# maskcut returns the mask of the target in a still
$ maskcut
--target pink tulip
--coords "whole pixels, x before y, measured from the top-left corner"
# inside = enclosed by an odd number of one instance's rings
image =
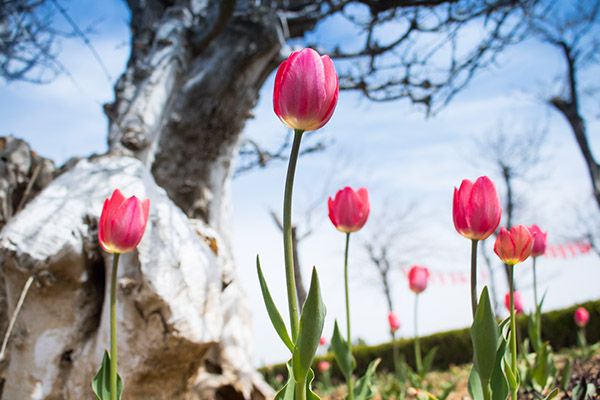
[[[578,307],[575,312],[574,315],[574,320],[577,326],[581,328],[585,327],[588,323],[590,318],[589,313],[584,307]]]
[[[320,346],[324,346],[328,344],[327,338],[326,338],[322,336],[319,340],[319,344]]]
[[[356,191],[349,187],[345,188],[337,192],[334,199],[330,197],[328,201],[329,217],[334,226],[341,232],[350,233],[360,230],[364,225],[368,218],[370,209],[368,192],[366,188],[361,188]]]
[[[417,294],[421,293],[426,289],[430,273],[427,267],[426,267],[416,265],[410,268],[408,275],[409,283],[410,290]]]
[[[400,321],[396,314],[393,313],[393,312],[389,312],[391,313],[388,313],[388,321],[391,333],[395,333],[399,328],[400,330],[401,325]]]
[[[105,200],[98,227],[98,237],[101,247],[106,251],[110,253],[126,253],[134,250],[140,242],[145,230],[148,218],[150,203],[148,199],[142,201],[134,196],[126,199],[117,188],[113,193],[110,199]]]
[[[504,228],[501,228],[494,245],[494,251],[505,264],[514,265],[525,261],[531,254],[533,246],[533,236],[525,225],[518,225],[512,227],[509,231]]]
[[[541,229],[536,225],[534,224],[529,227],[529,229],[534,238],[534,242],[531,255],[534,257],[540,256],[544,254],[546,249],[547,241],[547,233],[541,231]]]
[[[515,291],[514,294],[514,300],[515,312],[518,314],[523,313],[524,309],[523,306],[522,297],[520,293],[521,292]],[[506,293],[505,297],[504,302],[506,308],[510,313],[510,293]]]
[[[320,361],[318,364],[318,369],[321,373],[325,372],[329,370],[331,366],[330,362],[326,361]]]
[[[306,48],[299,51],[293,52],[278,68],[275,80],[273,102],[275,112],[282,122],[292,129],[306,131],[314,131],[324,126],[332,116],[337,103],[339,89],[338,84],[338,77],[332,60],[327,56],[320,56],[314,49]]]
[[[453,219],[456,230],[462,235],[473,240],[483,240],[490,236],[496,229],[500,223],[501,213],[501,208],[499,198],[493,183],[487,176],[481,176],[474,183],[466,179],[462,181],[459,189],[454,188],[453,209]]]

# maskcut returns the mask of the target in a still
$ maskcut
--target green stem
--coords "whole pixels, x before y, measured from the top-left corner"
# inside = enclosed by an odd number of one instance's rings
[[[113,265],[111,273],[110,302],[110,382],[110,390],[111,400],[117,400],[117,378],[118,374],[117,361],[117,338],[116,305],[117,300],[116,295],[118,264],[120,254],[116,252],[113,256]]]
[[[288,302],[290,323],[293,343],[295,343],[297,338],[299,326],[299,316],[296,295],[296,286],[293,261],[292,218],[292,200],[293,186],[296,167],[303,131],[299,130],[295,130],[294,137],[288,167],[284,193],[283,222],[284,258],[285,263],[286,281]]]
[[[472,315],[474,319],[476,311],[477,305],[477,248],[478,240],[473,239],[471,245],[472,243],[471,250],[471,295]]]
[[[414,312],[414,317],[415,337],[414,341],[415,355],[415,360],[416,364],[417,372],[420,376],[424,372],[423,369],[422,359],[421,352],[419,336],[418,331],[418,303],[419,295],[417,294],[415,295]]]
[[[344,273],[345,295],[346,314],[347,328],[347,344],[349,353],[352,354],[351,330],[350,309],[349,291],[348,276],[348,261],[349,247],[350,233],[346,233],[345,251],[344,262]],[[353,378],[351,374],[348,378],[347,384],[348,388],[348,400],[354,400],[353,383]]]
[[[538,304],[537,285],[537,280],[536,265],[537,257],[533,257],[533,277],[534,297],[534,303],[536,307],[536,311],[537,309]]]
[[[535,312],[536,322],[535,327],[536,325],[537,335],[541,343],[541,307],[538,306],[537,281],[537,276],[536,265],[537,257],[533,257],[533,276],[534,296]]]
[[[306,398],[306,383],[305,381],[303,382],[297,382],[295,388],[295,396],[294,400],[305,400]]]
[[[399,359],[398,348],[396,340],[396,334],[397,333],[393,332],[391,334],[392,338],[393,356],[394,367],[396,378],[399,379],[400,377],[400,370]]]
[[[510,304],[511,326],[510,344],[511,348],[511,367],[515,375],[519,374],[518,373],[517,366],[517,352],[516,329],[516,319],[514,301],[514,266],[510,264],[509,269],[509,282]],[[518,385],[512,390],[512,399],[517,400],[518,390]]]

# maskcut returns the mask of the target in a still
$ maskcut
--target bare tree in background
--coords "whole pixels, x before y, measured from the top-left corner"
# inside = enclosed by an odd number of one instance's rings
[[[564,2],[546,2],[542,7],[528,10],[527,16],[532,34],[555,48],[565,64],[564,74],[561,80],[563,85],[561,92],[552,96],[545,101],[563,116],[569,125],[584,158],[592,184],[593,194],[598,207],[600,208],[600,165],[594,156],[589,142],[584,107],[585,101],[598,101],[597,73],[589,70],[599,65],[600,43],[600,0],[580,0]]]
[[[474,146],[479,157],[475,159],[469,158],[477,165],[492,169],[494,175],[500,178],[504,188],[504,192],[501,201],[503,208],[503,224],[509,230],[521,211],[526,208],[525,199],[518,194],[517,186],[522,183],[531,183],[535,180],[539,180],[541,176],[537,168],[542,162],[542,152],[547,133],[547,129],[534,126],[529,128],[517,127],[513,124],[506,126],[500,121],[490,134],[480,135],[474,138]],[[495,279],[495,272],[492,261],[484,242],[480,249],[490,276],[490,286],[496,312],[501,311],[502,301],[498,302],[498,292]],[[510,278],[508,266],[504,265],[505,275],[508,283]]]
[[[384,211],[370,217],[367,239],[363,239],[363,248],[369,259],[370,264],[374,269],[376,280],[383,292],[389,313],[395,311],[393,300],[394,289],[392,284],[393,280],[393,274],[399,272],[402,266],[406,266],[413,260],[418,257],[423,248],[422,244],[418,238],[419,228],[422,224],[422,217],[415,202],[402,207],[389,204],[380,208]]]
[[[10,314],[23,284],[32,276],[37,278],[23,306],[0,373],[5,398],[28,398],[43,392],[43,398],[90,398],[89,384],[108,342],[106,335],[105,276],[110,264],[96,242],[96,225],[103,199],[117,186],[150,198],[153,205],[146,235],[138,251],[123,259],[119,281],[119,327],[123,377],[126,382],[124,398],[188,399],[263,398],[270,396],[249,361],[250,334],[248,311],[233,265],[228,231],[229,187],[242,131],[267,77],[289,52],[288,42],[309,44],[333,56],[340,74],[341,89],[357,90],[374,101],[407,99],[431,112],[443,106],[503,49],[523,38],[524,17],[538,2],[529,0],[321,0],[247,0],[129,0],[131,36],[130,58],[115,86],[115,101],[103,107],[108,119],[108,153],[77,161],[48,185],[7,224],[0,236],[2,294]],[[19,61],[52,69],[52,40],[45,42],[42,30],[33,42],[21,22],[41,18],[49,5],[62,5],[58,0],[3,1],[0,35],[13,31],[26,32],[0,59],[4,79],[30,79],[33,69],[19,67]],[[307,41],[307,35],[318,25],[334,24],[344,19],[352,27],[347,42]],[[464,32],[478,31],[477,40],[461,40]]]

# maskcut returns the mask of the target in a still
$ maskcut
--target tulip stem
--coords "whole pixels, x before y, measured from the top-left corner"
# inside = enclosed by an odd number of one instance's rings
[[[393,358],[395,374],[397,379],[400,379],[400,367],[398,350],[396,338],[396,333],[397,332],[393,331],[391,332],[392,340]]]
[[[477,307],[477,248],[478,240],[474,239],[473,238],[471,248],[471,297],[472,313],[474,319]]]
[[[517,365],[517,351],[516,328],[516,319],[514,299],[514,266],[509,264],[509,282],[510,304],[511,326],[510,335],[511,357],[511,367],[514,374],[516,375],[518,374]],[[512,399],[517,400],[518,390],[518,385],[512,389]]]
[[[537,288],[537,280],[536,265],[537,257],[533,257],[533,278],[534,298],[534,303],[536,307],[536,312],[537,310],[538,303]]]
[[[284,258],[285,263],[286,281],[288,302],[290,323],[293,343],[295,343],[298,334],[299,324],[299,316],[296,295],[296,286],[294,270],[292,228],[292,199],[294,179],[296,167],[303,131],[301,130],[295,130],[288,167],[284,193],[283,222]]]
[[[348,276],[348,261],[349,249],[350,233],[346,233],[345,249],[344,264],[344,273],[345,295],[346,316],[347,326],[347,344],[349,353],[352,354],[351,329],[350,310],[350,306]],[[347,387],[348,385],[348,400],[354,400],[353,380],[352,373],[348,377]]]
[[[419,375],[423,375],[423,368],[421,352],[419,336],[418,331],[418,305],[419,293],[415,294],[414,313],[414,327],[415,337],[414,341],[415,357],[416,368]]]
[[[117,363],[117,340],[116,301],[117,303],[116,293],[118,265],[120,254],[116,252],[113,256],[113,264],[111,274],[110,301],[110,381],[110,392],[111,400],[117,400],[117,378],[118,374]]]

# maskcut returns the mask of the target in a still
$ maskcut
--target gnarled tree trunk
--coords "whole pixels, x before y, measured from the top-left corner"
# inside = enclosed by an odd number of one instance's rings
[[[131,56],[126,70],[116,85],[116,102],[104,108],[109,119],[109,154],[80,160],[56,179],[6,225],[0,236],[1,288],[9,315],[13,311],[22,286],[29,276],[36,277],[16,324],[0,376],[5,380],[0,399],[73,399],[92,398],[90,382],[108,345],[108,277],[111,257],[99,250],[96,226],[103,200],[114,188],[151,199],[150,221],[143,240],[136,252],[123,256],[119,271],[118,293],[119,367],[125,382],[124,399],[245,399],[270,397],[270,390],[252,369],[249,357],[250,337],[249,315],[232,261],[227,227],[228,193],[232,162],[242,128],[258,98],[259,89],[280,59],[280,21],[274,11],[258,2],[207,1],[130,0],[132,36]]]

